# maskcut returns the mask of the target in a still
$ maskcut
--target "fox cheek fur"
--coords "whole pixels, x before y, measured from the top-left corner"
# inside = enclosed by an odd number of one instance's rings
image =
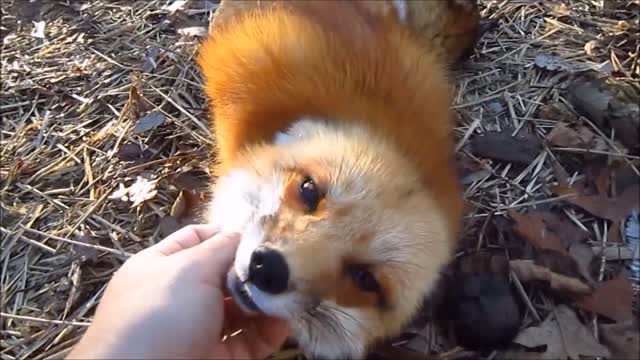
[[[218,162],[212,165],[212,171],[217,178],[205,220],[225,230],[243,234],[227,283],[233,297],[248,312],[261,312],[290,320],[293,336],[308,355],[329,358],[361,358],[375,342],[396,335],[413,316],[437,279],[440,269],[451,259],[462,213],[462,196],[454,174],[449,87],[445,71],[449,56],[457,56],[461,49],[450,50],[451,41],[444,47],[413,35],[401,21],[405,16],[412,21],[423,21],[411,13],[416,5],[394,0],[386,8],[381,2],[305,1],[277,1],[269,6],[247,6],[253,2],[222,2],[228,6],[249,7],[216,27],[200,49],[199,59],[211,108]],[[457,4],[459,0],[440,2],[420,2],[428,11],[449,11],[442,4]],[[440,20],[428,16],[426,22]]]

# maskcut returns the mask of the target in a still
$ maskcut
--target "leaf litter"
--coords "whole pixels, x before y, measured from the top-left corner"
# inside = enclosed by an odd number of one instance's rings
[[[622,322],[613,324],[604,324],[599,326],[599,333],[603,344],[607,346],[611,353],[611,359],[636,359],[640,353],[640,334],[637,319],[633,319]]]
[[[212,142],[207,131],[206,101],[201,90],[201,79],[192,62],[198,39],[217,5],[215,1],[137,1],[124,4],[103,1],[66,5],[61,3],[6,0],[1,8],[3,45],[1,110],[3,134],[0,165],[3,269],[0,278],[3,288],[3,356],[7,358],[63,358],[87,327],[103,287],[124,259],[186,223],[206,196],[209,178],[204,165]],[[618,199],[630,185],[638,184],[637,88],[639,75],[637,2],[598,2],[583,0],[547,2],[480,0],[481,8],[487,28],[470,60],[454,76],[457,85],[453,105],[460,117],[455,131],[459,141],[458,155],[468,156],[478,167],[466,167],[463,179],[468,210],[461,238],[460,253],[499,251],[511,261],[531,261],[542,270],[590,283],[585,273],[592,276],[594,293],[566,305],[581,309],[588,332],[595,331],[614,356],[619,352],[612,344],[629,340],[628,331],[607,331],[610,322],[628,318],[629,300],[609,302],[610,297],[628,298],[628,257],[615,256],[624,244],[622,237],[624,206],[606,199]],[[415,355],[439,354],[443,359],[481,356],[460,346],[446,333],[433,337],[434,324],[426,324],[391,346],[402,350],[411,343]],[[509,285],[526,307],[522,325],[537,327],[558,306],[550,286],[534,286],[515,275]],[[580,184],[591,181],[587,169],[596,161],[629,165],[609,181],[600,181],[599,192],[590,192]],[[591,196],[604,219],[569,202],[570,197],[549,191],[555,183],[568,187],[580,197]],[[575,260],[570,277],[552,263],[536,262],[540,251],[565,249],[560,261]],[[32,37],[33,21],[45,21],[45,39]],[[146,182],[130,200],[130,188],[143,173]],[[289,345],[278,356],[284,359],[301,358]],[[506,220],[514,211],[525,218],[516,228]],[[80,248],[96,251],[97,261],[81,261],[94,254],[79,255]],[[165,118],[146,120],[133,132],[140,120],[157,111]],[[119,190],[126,201],[108,198]],[[555,339],[544,338],[539,346],[553,345]],[[55,240],[65,236],[83,245]],[[46,112],[58,114],[44,122]]]
[[[590,330],[585,327],[580,321],[573,310],[563,304],[554,309],[540,326],[530,327],[522,331],[513,342],[529,348],[534,348],[542,346],[546,347],[545,351],[538,355],[540,359],[565,359],[580,360],[583,356],[590,357],[610,357],[610,351],[596,340]]]

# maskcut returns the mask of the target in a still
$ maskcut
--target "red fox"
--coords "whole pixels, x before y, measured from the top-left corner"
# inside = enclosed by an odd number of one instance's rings
[[[204,77],[216,143],[213,194],[204,220],[224,230],[243,234],[227,283],[233,298],[247,311],[289,319],[293,336],[307,356],[330,358],[362,358],[375,343],[398,334],[419,309],[424,297],[432,290],[442,267],[452,259],[463,211],[463,200],[455,172],[450,99],[451,87],[446,68],[472,46],[479,21],[475,4],[465,0],[423,1],[222,1],[216,24],[199,50],[198,61]]]

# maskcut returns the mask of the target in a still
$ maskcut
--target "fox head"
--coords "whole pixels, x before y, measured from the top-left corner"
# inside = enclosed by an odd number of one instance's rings
[[[310,356],[330,358],[362,358],[370,346],[384,338],[397,335],[420,307],[453,252],[462,209],[462,196],[454,175],[450,103],[451,89],[437,45],[427,48],[396,18],[368,10],[370,6],[380,6],[380,2],[340,1],[276,1],[263,8],[243,11],[220,24],[200,48],[199,62],[205,79],[204,89],[210,103],[218,163],[211,166],[216,178],[205,221],[227,232],[239,232],[242,236],[234,264],[227,275],[227,284],[237,303],[248,312],[257,312],[287,319],[301,348]],[[252,4],[248,2],[227,2],[231,4]]]
[[[295,338],[309,355],[324,357],[360,357],[374,341],[394,334],[410,319],[437,278],[441,266],[448,260],[453,244],[446,219],[429,192],[422,187],[413,166],[382,138],[363,127],[331,124],[320,119],[306,119],[296,123],[285,133],[279,133],[272,143],[250,147],[239,156],[237,164],[218,179],[207,220],[225,231],[240,232],[242,236],[234,264],[227,277],[228,286],[238,304],[248,312],[259,312],[289,320]]]

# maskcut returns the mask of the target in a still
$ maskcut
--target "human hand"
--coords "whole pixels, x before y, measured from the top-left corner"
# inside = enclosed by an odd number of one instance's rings
[[[228,359],[251,358],[264,358],[279,348],[289,334],[285,321],[263,316],[246,317],[231,298],[225,298],[225,275],[232,263],[240,238],[235,234],[215,234],[215,230],[206,225],[190,225],[176,232],[155,245],[140,252],[128,259],[112,278],[96,311],[93,322],[79,343],[70,354],[68,358],[126,358],[130,359],[151,358],[221,358]],[[223,340],[224,336],[241,329],[241,333]]]

